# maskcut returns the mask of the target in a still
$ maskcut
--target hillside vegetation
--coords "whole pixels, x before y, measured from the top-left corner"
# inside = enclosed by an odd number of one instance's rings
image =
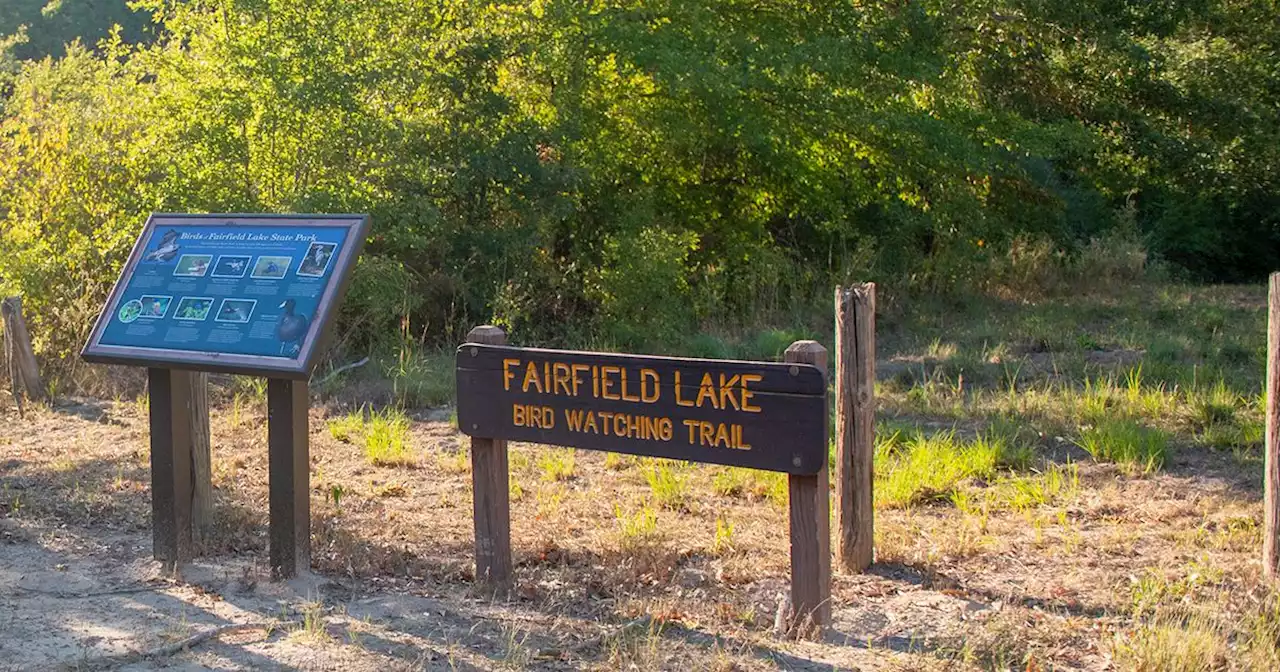
[[[25,60],[21,35],[9,40],[0,131],[0,290],[25,294],[40,351],[51,358],[77,349],[144,218],[151,211],[354,211],[371,213],[375,227],[345,311],[339,348],[455,343],[474,322],[494,321],[515,331],[521,343],[602,340],[617,346],[680,350],[699,329],[766,324],[813,324],[834,283],[872,278],[895,293],[1056,291],[1075,282],[1121,280],[1146,271],[1152,260],[1185,279],[1255,279],[1280,261],[1280,9],[1275,0],[1005,0],[863,3],[780,0],[521,1],[141,0],[136,9],[157,22],[155,40],[135,43],[126,29],[70,46],[59,59]]]

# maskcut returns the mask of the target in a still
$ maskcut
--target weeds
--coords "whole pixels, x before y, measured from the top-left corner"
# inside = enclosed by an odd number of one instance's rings
[[[654,498],[660,507],[673,510],[687,510],[689,497],[688,488],[688,477],[682,470],[680,464],[669,460],[654,459],[649,461],[644,470],[645,477]]]
[[[1097,461],[1117,463],[1129,475],[1151,473],[1162,468],[1167,458],[1168,438],[1164,432],[1139,425],[1131,420],[1104,420],[1104,421],[1083,431],[1077,444]]]
[[[417,459],[411,452],[407,443],[409,422],[401,410],[389,408],[380,413],[376,412],[371,413],[364,428],[363,435],[365,454],[370,463],[380,466],[411,466],[417,464]]]
[[[572,449],[549,449],[539,456],[537,460],[538,467],[542,474],[542,480],[549,482],[558,482],[570,480],[575,476],[576,451]]]
[[[614,512],[618,524],[619,546],[624,553],[634,553],[645,550],[662,540],[662,536],[658,530],[657,512],[649,504],[644,504],[638,510],[628,513],[623,511],[619,506],[615,505]]]

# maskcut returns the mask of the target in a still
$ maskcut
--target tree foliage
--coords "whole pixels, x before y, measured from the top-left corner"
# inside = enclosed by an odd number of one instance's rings
[[[74,45],[59,60],[25,61],[13,77],[0,134],[0,278],[32,297],[45,349],[64,353],[75,346],[149,211],[370,211],[376,225],[346,313],[342,344],[361,348],[382,334],[454,342],[472,322],[495,319],[536,340],[601,332],[622,345],[668,340],[709,321],[742,321],[807,302],[834,282],[869,277],[927,289],[979,282],[992,257],[1033,236],[1071,253],[1119,226],[1137,230],[1155,253],[1204,278],[1253,278],[1280,262],[1280,15],[1276,0],[930,0],[908,3],[813,2],[802,0],[400,0],[146,0],[139,5],[164,27],[153,42],[135,44],[119,31],[91,51]]]

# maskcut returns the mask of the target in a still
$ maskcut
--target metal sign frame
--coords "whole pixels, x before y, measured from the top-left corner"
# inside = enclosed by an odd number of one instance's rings
[[[197,214],[155,213],[148,217],[80,355],[86,361],[95,363],[167,368],[306,380],[316,364],[339,304],[349,285],[352,271],[361,251],[370,226],[369,216],[361,214]],[[102,344],[101,340],[115,312],[117,303],[137,268],[156,228],[208,227],[219,223],[231,230],[242,227],[273,227],[309,229],[343,227],[347,229],[347,242],[332,261],[333,274],[323,291],[298,355],[294,358],[148,347],[138,347]]]

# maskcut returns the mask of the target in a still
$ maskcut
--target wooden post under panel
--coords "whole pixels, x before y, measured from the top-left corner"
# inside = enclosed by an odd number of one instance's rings
[[[862,572],[873,563],[874,513],[873,485],[874,481],[875,365],[875,284],[868,283],[850,288],[837,288],[835,298],[836,322],[836,459],[835,463],[837,538],[837,555],[840,565],[848,572]]]
[[[509,486],[509,461],[507,441],[497,439],[472,437],[471,442],[475,544],[476,580],[496,589],[505,589],[511,585],[513,578],[513,566],[511,546]],[[501,328],[485,325],[474,328],[467,336],[467,342],[491,345],[506,345],[506,335]]]
[[[310,570],[310,510],[308,417],[309,395],[307,382],[273,378],[268,380],[269,506],[269,562],[275,578],[288,579]]]
[[[192,493],[191,516],[193,538],[198,542],[202,542],[206,531],[211,522],[212,512],[211,469],[211,444],[208,387],[209,375],[203,372],[192,372],[189,377],[191,386],[190,396],[191,402],[191,447]]]
[[[172,369],[150,368],[148,373],[149,410],[150,416],[153,557],[172,569],[191,558],[191,447],[190,372]]]
[[[47,397],[40,377],[38,364],[23,313],[21,297],[14,296],[3,299],[0,303],[0,316],[4,324],[6,356],[13,394],[21,412],[23,407],[20,397],[24,391],[27,398],[36,401],[44,401]]]
[[[1268,348],[1266,393],[1267,394],[1264,473],[1264,520],[1263,561],[1264,571],[1268,577],[1275,578],[1280,571],[1280,273],[1274,273],[1270,276],[1269,289]]]
[[[827,460],[823,460],[821,469],[817,475],[789,475],[792,628],[801,628],[811,626],[819,630],[829,625],[831,616],[830,593],[831,578],[829,481]],[[827,351],[819,343],[812,341],[797,341],[788,347],[785,354],[785,362],[811,364],[825,371],[827,364]]]

